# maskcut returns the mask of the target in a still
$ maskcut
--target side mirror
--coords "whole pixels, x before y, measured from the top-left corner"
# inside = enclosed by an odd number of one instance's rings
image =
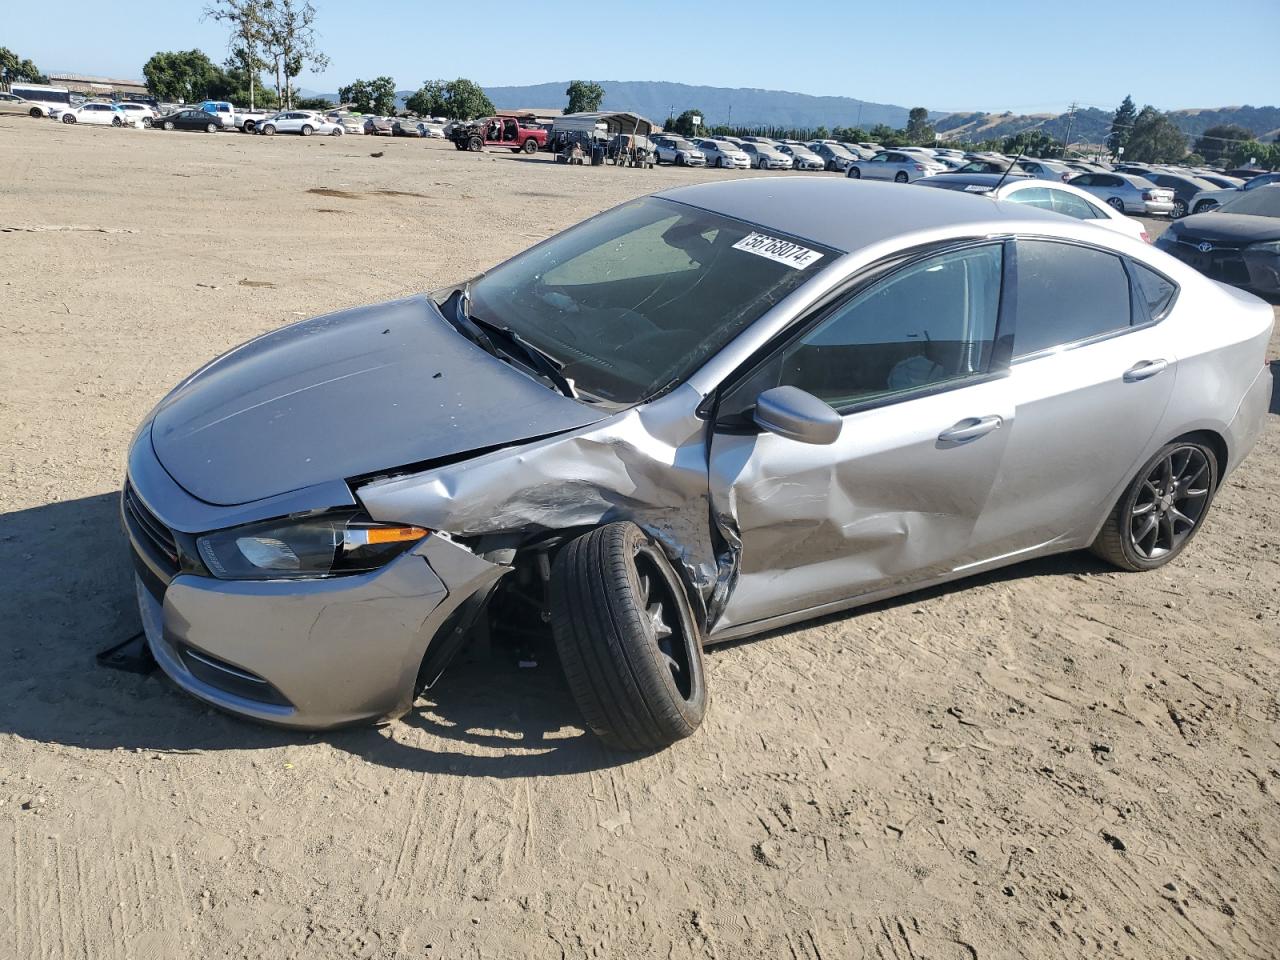
[[[757,399],[753,417],[755,423],[764,430],[798,442],[821,445],[833,443],[839,436],[843,423],[839,414],[824,401],[794,386],[779,386],[761,393]]]

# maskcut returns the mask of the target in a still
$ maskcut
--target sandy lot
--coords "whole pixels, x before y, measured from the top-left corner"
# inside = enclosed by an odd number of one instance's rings
[[[92,654],[139,629],[114,499],[133,427],[178,378],[235,343],[303,316],[418,291],[464,276],[610,204],[667,185],[721,175],[714,171],[557,168],[544,160],[456,153],[449,145],[354,137],[312,140],[71,128],[21,118],[0,120],[0,810],[0,956],[5,958],[660,957],[878,958],[1275,957],[1280,937],[1280,472],[1280,388],[1261,445],[1225,487],[1198,542],[1173,565],[1154,575],[1116,574],[1083,555],[1032,564],[710,652],[711,714],[697,737],[643,760],[612,756],[582,732],[554,661],[524,672],[505,659],[455,668],[403,723],[318,737],[274,732],[208,711],[162,679],[100,670]]]

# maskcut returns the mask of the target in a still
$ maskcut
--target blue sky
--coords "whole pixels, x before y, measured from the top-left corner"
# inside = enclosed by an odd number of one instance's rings
[[[303,74],[300,86],[325,93],[354,78],[391,74],[400,89],[415,88],[425,79],[467,76],[483,84],[508,85],[571,79],[663,80],[719,86],[779,89],[944,110],[1062,112],[1072,100],[1112,110],[1125,93],[1165,109],[1280,102],[1280,2],[1273,0],[1220,11],[1203,0],[1169,0],[1135,5],[1074,3],[1070,0],[966,3],[955,0],[812,0],[808,3],[757,0],[610,2],[583,0],[471,0],[456,4],[402,0],[315,0],[322,47],[332,61],[324,75]],[[45,69],[134,78],[153,51],[198,47],[220,62],[226,54],[226,33],[217,23],[200,20],[204,3],[185,0],[128,0],[107,5],[87,0],[58,0],[57,4],[19,3],[5,13],[2,43]]]

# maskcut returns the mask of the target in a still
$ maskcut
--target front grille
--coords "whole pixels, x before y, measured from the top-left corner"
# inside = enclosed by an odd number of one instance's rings
[[[1244,244],[1209,241],[1213,249],[1207,252],[1198,251],[1198,245],[1203,241],[1199,238],[1184,236],[1179,238],[1172,252],[1191,263],[1212,279],[1235,285],[1247,285],[1250,281],[1250,275],[1242,255]]]
[[[129,481],[126,481],[123,493],[124,506],[130,518],[134,521],[138,532],[154,549],[168,561],[174,573],[178,570],[179,559],[176,541],[173,534],[146,506],[136,494]]]

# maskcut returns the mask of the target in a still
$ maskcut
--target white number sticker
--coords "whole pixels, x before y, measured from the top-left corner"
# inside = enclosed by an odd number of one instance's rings
[[[822,253],[792,242],[753,232],[732,246],[740,250],[770,259],[788,266],[794,269],[803,270],[823,257]]]

